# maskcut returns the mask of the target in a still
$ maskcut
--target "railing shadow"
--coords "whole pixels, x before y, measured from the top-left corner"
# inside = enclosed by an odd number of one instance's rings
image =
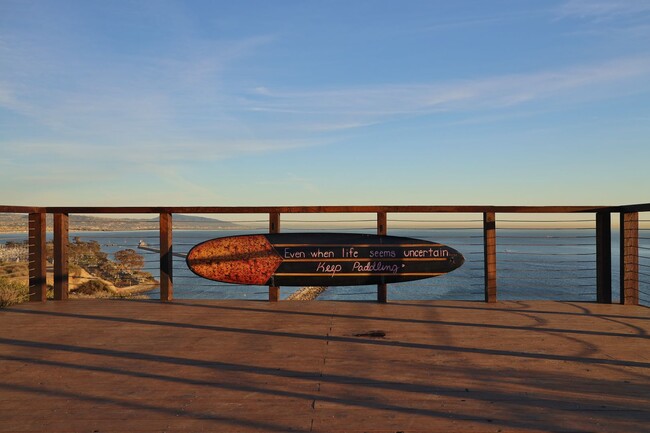
[[[588,410],[594,422],[620,423],[647,419],[650,412],[650,382],[644,373],[650,368],[650,361],[611,359],[588,340],[580,340],[580,336],[619,337],[618,333],[591,331],[585,334],[575,333],[569,328],[549,328],[545,317],[528,308],[503,309],[516,315],[523,315],[536,322],[535,326],[500,325],[489,329],[534,331],[547,336],[561,336],[582,351],[576,355],[530,352],[505,348],[465,347],[455,344],[451,335],[446,335],[444,344],[422,343],[404,340],[360,338],[339,335],[259,329],[220,325],[225,318],[211,319],[209,324],[189,323],[67,311],[29,306],[21,306],[3,311],[1,316],[74,319],[81,329],[95,321],[93,327],[115,324],[137,325],[134,329],[145,327],[160,328],[161,335],[180,330],[215,332],[215,339],[256,336],[278,341],[314,342],[323,346],[335,344],[347,356],[365,359],[367,352],[359,353],[360,349],[402,349],[416,355],[420,369],[435,368],[435,375],[460,377],[458,384],[432,379],[426,382],[416,377],[400,380],[366,374],[359,378],[354,370],[343,373],[314,366],[301,370],[295,368],[248,364],[165,354],[164,349],[150,353],[106,347],[103,343],[91,344],[34,341],[18,335],[0,337],[0,343],[6,350],[0,351],[0,359],[45,369],[61,369],[70,373],[89,372],[174,385],[181,384],[204,389],[256,393],[273,398],[286,398],[326,403],[349,408],[379,410],[396,414],[422,416],[432,421],[460,419],[493,426],[550,431],[562,429],[565,421],[557,414]],[[0,389],[77,400],[86,400],[177,416],[176,410],[160,405],[110,397],[100,397],[77,391],[3,382]],[[375,315],[308,312],[287,311],[279,304],[265,309],[229,306],[220,310],[271,314],[271,322],[285,324],[304,313],[330,322],[339,319],[365,321],[383,320]],[[494,404],[512,409],[507,416],[491,413],[475,414],[469,410],[420,407],[414,401],[435,396],[447,399],[465,399],[481,405]],[[584,367],[614,368],[628,372],[637,380],[626,382],[601,376],[591,377],[540,368],[549,362],[576,363]],[[221,416],[205,412],[188,410],[183,416],[204,419],[208,422],[222,423],[271,431],[285,431],[289,427],[278,423],[254,421],[245,416]],[[429,361],[432,354],[477,355],[489,360],[489,364],[446,365]],[[431,326],[432,331],[442,327],[461,330],[486,325],[459,321],[449,322],[438,318],[429,320],[415,319],[398,319],[396,325],[408,320],[415,324]],[[161,307],[173,318],[177,309],[191,309],[199,315],[199,308],[222,308],[209,303],[163,304],[149,301],[141,306],[146,317],[146,306]],[[312,392],[292,389],[288,384],[292,379],[317,384],[319,389]],[[191,377],[175,374],[175,367],[190,368],[201,375]],[[524,361],[528,367],[522,369],[509,366],[514,358]],[[645,329],[630,328],[637,339],[645,336]],[[375,399],[363,397],[377,391],[384,397]],[[476,384],[468,391],[463,382],[471,380]],[[527,394],[512,391],[517,387],[525,387]],[[50,354],[74,354],[73,359]],[[225,379],[231,373],[238,373],[237,378]],[[327,392],[323,387],[338,385]],[[549,415],[541,417],[539,411],[546,411]],[[351,385],[356,393],[348,393]]]
[[[504,302],[520,304],[521,308],[511,308],[497,306],[500,304],[487,304],[484,306],[477,306],[475,301],[453,301],[453,305],[445,304],[444,302],[420,303],[405,301],[393,301],[392,304],[416,307],[474,311],[484,311],[517,312],[515,311],[530,313],[549,315],[577,316],[604,317],[609,317],[619,319],[641,320],[650,321],[650,315],[638,316],[634,316],[627,314],[612,314],[596,313],[587,309],[580,312],[572,312],[532,309],[523,301],[501,301]],[[547,301],[553,303],[573,305],[578,304],[588,304],[588,302],[582,301]],[[650,310],[650,307],[640,305],[634,307],[640,307]],[[459,305],[464,303],[468,305]]]
[[[646,317],[634,316],[624,316],[605,314],[597,314],[589,312],[581,313],[567,313],[537,310],[496,308],[492,307],[458,307],[441,304],[429,305],[433,308],[450,309],[468,309],[478,311],[498,311],[516,314],[534,314],[543,315],[547,314],[575,316],[586,316],[602,318],[629,327],[634,330],[635,334],[570,329],[566,328],[542,328],[535,326],[527,326],[461,322],[442,320],[386,317],[386,316],[353,315],[334,312],[323,313],[319,312],[283,309],[280,305],[272,309],[252,306],[228,305],[224,303],[211,303],[199,301],[181,301],[177,300],[170,306],[178,306],[192,308],[214,309],[218,310],[251,312],[271,314],[281,313],[288,315],[315,317],[332,317],[354,319],[361,319],[401,323],[414,323],[486,328],[507,330],[512,329],[540,332],[552,332],[583,335],[589,335],[608,336],[624,338],[649,338],[647,330],[616,319],[650,320],[650,316]],[[427,304],[414,304],[403,302],[391,302],[391,306],[422,306]],[[144,300],[128,300],[128,302],[143,302],[148,303],[156,301]],[[375,302],[355,301],[357,303],[367,303],[374,306]],[[247,304],[255,305],[257,301],[246,301]],[[571,304],[567,302],[554,301],[560,303]],[[326,301],[334,303],[343,301]]]
[[[206,330],[225,333],[271,337],[283,337],[309,340],[332,341],[363,345],[386,346],[402,348],[456,352],[523,358],[563,361],[571,361],[592,364],[614,365],[645,368],[650,368],[650,362],[634,361],[626,361],[607,358],[591,358],[545,353],[538,353],[514,351],[497,349],[486,349],[470,347],[458,347],[432,344],[358,338],[345,336],[331,336],[281,331],[220,326],[133,318],[61,312],[22,308],[13,308],[6,310],[7,313],[30,314],[41,316],[63,317],[87,320],[93,320],[165,327],[200,330]],[[486,327],[486,324],[478,324],[455,322],[449,326],[465,326]],[[520,330],[539,331],[539,328],[529,327],[506,326],[503,328]],[[363,316],[350,316],[354,318],[368,320],[377,320],[371,317]],[[543,330],[547,332],[559,332],[554,330]],[[612,335],[608,333],[603,334],[596,333],[595,335]],[[648,338],[645,336],[637,336],[637,338]],[[0,337],[0,343],[4,340]]]
[[[229,372],[239,372],[285,379],[301,378],[317,382],[322,386],[328,384],[353,385],[358,388],[375,389],[401,393],[402,404],[370,400],[348,395],[326,395],[318,391],[311,393],[277,389],[243,383],[241,375],[236,383],[214,380],[195,379],[152,372],[132,371],[120,366],[94,365],[22,356],[0,355],[2,361],[14,361],[50,369],[59,368],[76,372],[91,372],[213,389],[218,389],[278,397],[324,402],[365,409],[380,409],[399,413],[424,416],[434,419],[451,419],[460,418],[468,421],[487,422],[513,428],[533,428],[554,430],[562,426],[562,420],[549,418],[546,425],[539,425],[539,418],[532,424],[523,415],[520,420],[517,413],[502,419],[481,415],[408,407],[409,398],[404,393],[414,395],[448,397],[487,403],[500,402],[524,411],[557,410],[589,410],[608,409],[597,414],[609,420],[629,421],[630,411],[643,416],[650,408],[642,397],[638,402],[630,402],[631,395],[648,395],[647,384],[631,384],[622,389],[619,382],[602,379],[594,380],[557,373],[522,371],[505,367],[497,368],[461,368],[466,377],[482,378],[482,388],[467,390],[462,383],[454,387],[437,384],[428,385],[367,378],[361,379],[352,375],[318,374],[306,375],[300,371],[147,354],[125,351],[59,344],[52,344],[2,339],[0,344],[41,350],[100,356],[131,361],[145,361]],[[179,416],[179,410],[131,400],[101,397],[85,393],[0,382],[0,389],[103,403]],[[287,426],[241,418],[219,416],[212,413],[192,412],[184,411],[183,416],[274,431],[285,431]],[[519,395],[501,391],[494,384],[531,382],[531,375],[536,383],[545,385],[538,389],[541,395]],[[572,394],[550,398],[541,392],[567,388],[582,390],[583,400],[577,404]],[[459,372],[457,367],[436,367],[441,375]],[[608,396],[589,392],[593,388],[608,389]],[[618,401],[609,401],[612,395],[626,398],[625,407]]]

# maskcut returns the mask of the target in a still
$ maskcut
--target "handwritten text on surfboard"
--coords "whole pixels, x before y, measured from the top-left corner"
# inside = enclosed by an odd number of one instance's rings
[[[422,259],[429,260],[438,258],[443,259],[449,257],[449,252],[445,247],[439,248],[428,246],[416,247],[410,246],[406,247],[397,245],[387,246],[374,245],[369,247],[359,246],[329,246],[325,248],[310,246],[276,246],[285,262],[313,262],[312,272],[333,275],[343,272],[357,273],[388,273],[397,274],[404,266],[404,261]]]

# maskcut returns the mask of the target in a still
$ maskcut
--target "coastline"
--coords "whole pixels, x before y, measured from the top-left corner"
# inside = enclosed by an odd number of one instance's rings
[[[114,229],[92,228],[69,228],[69,233],[88,232],[107,233],[134,232],[159,231],[159,226],[154,227],[140,228],[135,229],[131,228],[120,229],[116,228]],[[206,228],[202,227],[192,228],[179,228],[173,227],[174,232],[181,231],[213,231],[211,230],[228,231],[255,230],[261,228],[253,227],[212,227]],[[11,230],[5,231],[0,226],[0,235],[13,235],[28,234],[28,230]],[[49,226],[46,229],[46,233],[53,233],[53,228]]]

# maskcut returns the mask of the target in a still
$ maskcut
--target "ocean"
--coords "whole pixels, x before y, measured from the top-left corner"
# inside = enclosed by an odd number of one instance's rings
[[[499,300],[539,300],[596,301],[596,241],[594,227],[584,228],[550,228],[528,229],[510,228],[497,230],[497,295]],[[390,235],[411,237],[445,244],[461,252],[465,258],[464,265],[451,273],[434,278],[388,285],[388,300],[483,300],[483,245],[481,228],[433,228],[429,229],[389,229]],[[188,269],[183,257],[173,257],[174,299],[241,299],[268,300],[268,288],[264,286],[247,286],[213,282],[196,276]],[[122,232],[70,232],[70,239],[77,237],[84,241],[95,240],[99,242],[103,251],[112,254],[122,249],[133,248],[145,257],[145,270],[159,277],[159,254],[137,248],[142,240],[155,249],[159,241],[157,231],[126,231]],[[261,230],[174,231],[174,252],[184,254],[196,243],[217,237],[266,232]],[[650,230],[643,228],[640,232],[640,296],[642,304],[650,306]],[[320,300],[376,300],[376,286],[331,286],[317,298]],[[619,301],[619,257],[618,232],[612,229],[612,288],[614,303]],[[26,234],[0,234],[0,243],[26,240]],[[298,289],[293,287],[282,287],[281,298],[285,298]],[[352,229],[345,232],[374,233],[371,229]],[[156,299],[158,294],[155,290],[148,295]]]

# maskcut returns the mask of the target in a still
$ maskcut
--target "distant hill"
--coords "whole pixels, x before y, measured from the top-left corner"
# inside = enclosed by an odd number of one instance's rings
[[[121,231],[158,230],[158,218],[135,218],[80,215],[70,215],[69,231]],[[173,228],[183,230],[204,230],[227,229],[241,229],[245,227],[229,222],[207,217],[178,214],[173,214]],[[27,215],[21,214],[0,213],[0,232],[27,232]],[[47,225],[49,231],[52,227],[52,216],[48,214]]]
[[[173,214],[173,222],[181,222],[185,223],[188,222],[207,223],[211,224],[217,222],[223,224],[236,225],[236,224],[216,219],[207,217],[197,216],[178,214]],[[158,222],[158,217],[148,220],[151,221]]]

